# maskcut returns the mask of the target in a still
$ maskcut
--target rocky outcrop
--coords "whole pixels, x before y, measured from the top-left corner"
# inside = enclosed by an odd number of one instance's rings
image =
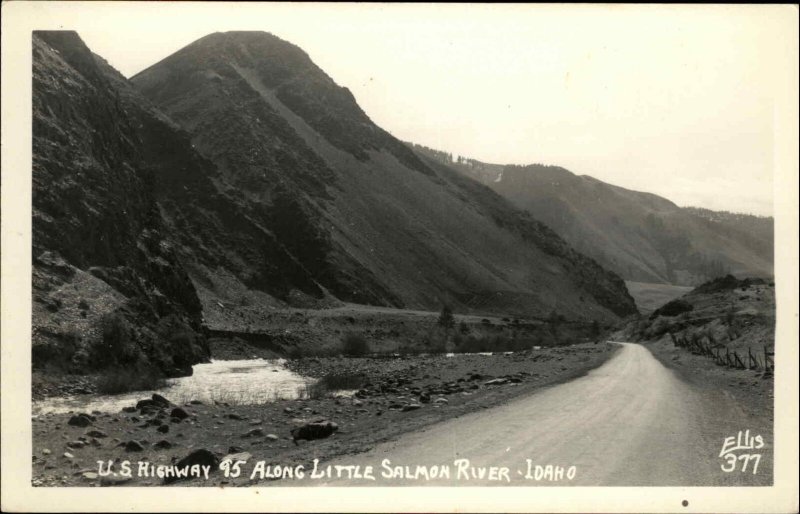
[[[191,371],[191,364],[208,359],[208,347],[200,333],[201,305],[159,211],[156,193],[156,178],[139,125],[96,63],[93,55],[74,31],[38,31],[33,34],[33,207],[34,300],[46,310],[34,305],[34,365],[46,366],[55,362],[54,355],[65,370],[83,372],[117,363],[116,359],[92,358],[115,344],[131,345],[127,364],[159,369],[166,375],[184,374]],[[108,301],[95,303],[92,293],[100,288]],[[104,331],[113,315],[121,330]],[[108,341],[115,333],[121,339]],[[43,353],[37,347],[51,347]],[[59,324],[51,323],[59,315]]]

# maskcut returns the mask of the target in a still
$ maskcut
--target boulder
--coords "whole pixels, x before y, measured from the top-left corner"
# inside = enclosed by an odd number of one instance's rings
[[[210,466],[211,470],[213,471],[217,470],[220,462],[219,458],[215,454],[208,450],[204,449],[195,450],[175,464],[178,468],[190,467],[195,465],[206,466]],[[172,476],[164,478],[164,483],[167,484],[175,482],[182,479],[182,478]]]
[[[185,419],[189,417],[189,414],[183,409],[179,407],[177,407],[172,410],[170,415],[172,418],[176,418],[181,420]]]
[[[136,409],[141,411],[150,409],[155,408],[160,408],[164,406],[158,402],[157,402],[152,399],[144,399],[138,401],[136,405]]]
[[[159,405],[164,407],[165,408],[170,406],[171,402],[164,397],[156,393],[155,392],[152,396],[152,401]]]
[[[326,420],[319,420],[301,426],[291,430],[291,434],[293,438],[293,442],[297,445],[297,440],[307,440],[309,441],[317,439],[327,438],[338,430],[338,426],[336,423]]]
[[[92,417],[86,414],[79,414],[71,417],[68,422],[68,425],[82,427],[87,427],[93,423]]]
[[[126,442],[124,446],[125,451],[130,452],[140,452],[144,450],[144,448],[142,444],[137,441],[133,440]]]

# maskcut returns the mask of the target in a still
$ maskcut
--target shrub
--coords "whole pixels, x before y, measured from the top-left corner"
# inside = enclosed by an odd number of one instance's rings
[[[109,368],[97,379],[97,389],[100,393],[107,394],[120,394],[133,391],[151,390],[160,389],[166,386],[166,382],[162,374],[158,371],[148,366],[139,364],[135,366],[115,367]]]
[[[366,376],[361,373],[345,372],[336,372],[327,374],[319,380],[329,391],[350,390],[361,388],[366,381]]]
[[[455,319],[452,310],[449,306],[445,305],[442,309],[439,317],[437,321],[437,324],[442,327],[446,330],[448,330],[455,326]]]
[[[350,333],[345,335],[342,341],[342,353],[347,356],[352,356],[354,357],[367,355],[370,351],[369,344],[363,336],[359,334]]]
[[[337,391],[360,389],[366,380],[366,376],[360,373],[344,372],[334,372],[324,376],[314,383],[307,384],[300,389],[300,395],[310,399],[321,399],[330,396],[330,393]]]
[[[113,366],[119,363],[131,363],[136,361],[138,357],[138,350],[133,341],[133,330],[124,316],[117,312],[107,314],[102,318],[101,323],[102,338],[93,345],[91,353],[91,359],[96,366],[101,367]]]
[[[669,302],[655,311],[650,315],[650,319],[654,319],[660,316],[674,317],[683,313],[691,311],[694,309],[693,305],[683,300],[677,299]]]

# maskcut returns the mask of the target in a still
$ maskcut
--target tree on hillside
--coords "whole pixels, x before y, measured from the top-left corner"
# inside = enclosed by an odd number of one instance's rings
[[[455,326],[455,319],[451,308],[446,304],[442,309],[439,317],[436,323],[445,330],[445,340],[449,339],[449,333],[451,329]]]

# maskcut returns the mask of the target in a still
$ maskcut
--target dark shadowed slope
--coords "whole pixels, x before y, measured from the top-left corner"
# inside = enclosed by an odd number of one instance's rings
[[[469,159],[457,159],[455,163],[448,154],[415,145],[415,150],[441,162],[483,183],[552,228],[580,251],[592,257],[627,280],[692,285],[728,272],[741,276],[771,276],[773,272],[773,222],[771,218],[679,207],[668,200],[653,194],[633,191],[608,184],[588,176],[578,176],[561,167],[540,165],[508,166],[484,163]]]
[[[571,318],[611,320],[636,311],[621,279],[576,252],[551,230],[517,210],[493,192],[423,159],[368,119],[347,89],[337,86],[302,50],[269,34],[258,32],[229,32],[206,36],[130,79],[137,89],[165,114],[188,131],[195,149],[217,166],[210,180],[236,203],[246,217],[267,228],[324,291],[322,296],[306,290],[308,298],[332,297],[353,302],[402,307],[438,309],[445,301],[462,310],[505,311],[531,316],[544,316],[555,310]],[[232,301],[230,292],[240,285],[270,292],[270,284],[251,280],[233,265],[241,259],[221,254],[215,267],[208,264],[191,269],[196,283],[202,283],[207,301]],[[291,293],[279,299],[292,302]]]
[[[156,368],[167,374],[191,373],[191,364],[209,358],[205,339],[197,334],[201,323],[201,305],[160,215],[155,192],[157,179],[135,119],[95,62],[93,55],[74,32],[55,32],[35,32],[33,36],[33,312],[32,327],[34,368],[52,366],[63,371],[81,371],[109,366]]]

